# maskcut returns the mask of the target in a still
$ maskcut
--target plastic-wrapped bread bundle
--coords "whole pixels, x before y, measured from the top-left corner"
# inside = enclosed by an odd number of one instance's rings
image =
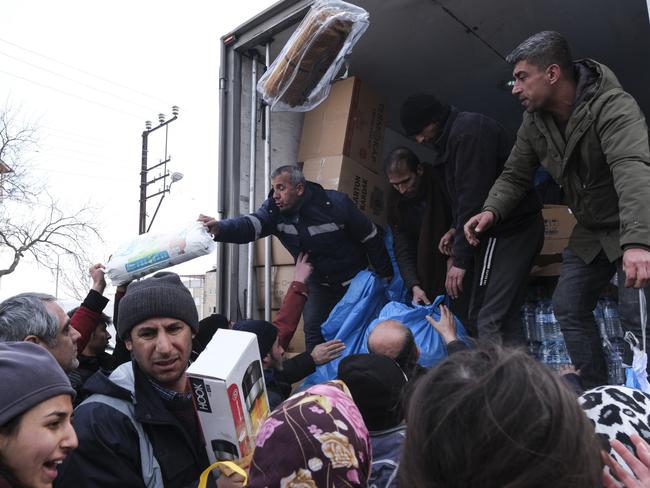
[[[106,275],[111,281],[113,285],[120,285],[154,272],[209,254],[216,248],[216,244],[201,222],[193,222],[189,225],[164,233],[155,234],[151,233],[143,234],[120,246],[112,255],[106,266]]]
[[[258,82],[257,89],[263,100],[275,111],[309,111],[318,105],[328,96],[331,84],[337,75],[348,54],[369,25],[369,15],[363,8],[338,0],[322,0],[315,3],[275,60]]]

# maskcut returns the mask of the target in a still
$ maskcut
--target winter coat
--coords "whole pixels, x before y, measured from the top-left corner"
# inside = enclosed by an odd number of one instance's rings
[[[573,111],[562,134],[550,113],[543,111],[525,114],[517,135],[517,140],[507,161],[503,172],[490,191],[483,209],[492,211],[498,221],[506,218],[531,187],[536,168],[541,164],[564,190],[567,202],[577,221],[570,239],[569,248],[588,264],[603,250],[611,262],[621,257],[623,249],[628,246],[650,247],[650,152],[648,144],[648,129],[643,114],[633,97],[624,91],[612,71],[604,65],[589,59],[574,62],[577,84]]]
[[[430,298],[434,297],[444,292],[447,258],[437,250],[440,239],[449,228],[451,220],[451,213],[439,181],[439,177],[429,165],[423,164],[424,170],[418,192],[414,198],[406,198],[393,188],[389,190],[387,205],[388,209],[388,221],[393,233],[393,244],[395,256],[401,275],[408,290],[418,284]]]
[[[468,219],[480,211],[492,185],[502,171],[511,146],[511,142],[502,126],[492,119],[481,114],[468,112],[460,112],[453,106],[440,134],[433,144],[437,157],[432,163],[435,169],[441,173],[442,184],[451,207],[452,219],[452,227],[456,230],[452,247],[453,265],[465,270],[472,266],[478,248],[470,245],[465,237],[463,228]],[[506,237],[537,217],[541,209],[541,201],[531,186],[506,219],[489,231],[490,236]]]
[[[139,437],[130,419],[113,407],[92,401],[92,396],[75,410],[73,424],[79,440],[79,446],[66,459],[59,470],[59,475],[55,481],[55,487],[106,486],[119,486],[123,488],[144,488],[140,459]],[[123,364],[108,377],[100,371],[88,380],[85,387],[90,392],[122,399],[133,403],[136,417],[143,427],[153,448],[153,454],[161,469],[165,488],[197,487],[199,475],[209,464],[204,445],[197,445],[176,417],[169,410],[146,376],[133,362]],[[111,378],[128,375],[130,367],[133,371],[133,392],[114,383]]]
[[[304,195],[297,211],[289,213],[281,213],[273,199],[273,190],[267,199],[255,213],[245,216],[219,221],[219,235],[214,239],[221,242],[246,243],[271,235],[276,235],[295,260],[301,252],[310,252],[310,261],[314,268],[311,279],[318,283],[341,284],[349,281],[370,263],[379,275],[385,277],[392,275],[391,263],[383,242],[383,233],[369,218],[358,209],[347,195],[338,191],[326,190],[316,183],[306,182]]]

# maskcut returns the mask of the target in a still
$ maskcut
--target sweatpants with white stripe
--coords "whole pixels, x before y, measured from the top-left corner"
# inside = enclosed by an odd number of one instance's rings
[[[476,325],[479,341],[492,341],[513,345],[525,345],[525,335],[520,310],[526,295],[526,283],[535,258],[543,246],[544,230],[543,220],[541,214],[528,224],[523,226],[517,233],[503,237],[492,237],[482,240],[475,262],[474,277],[470,307],[470,321]]]

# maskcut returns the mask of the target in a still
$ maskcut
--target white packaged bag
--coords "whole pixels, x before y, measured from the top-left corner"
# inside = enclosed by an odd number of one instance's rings
[[[106,266],[106,276],[111,280],[112,284],[118,286],[160,270],[209,254],[216,248],[216,244],[207,230],[201,222],[194,222],[181,228],[164,233],[149,233],[143,234],[120,246],[112,255]]]

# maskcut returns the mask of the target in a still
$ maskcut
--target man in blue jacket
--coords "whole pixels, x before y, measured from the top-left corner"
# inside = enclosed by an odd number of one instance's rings
[[[383,240],[383,233],[369,218],[358,209],[346,194],[332,190],[326,190],[316,183],[306,181],[301,170],[295,166],[280,166],[271,175],[272,189],[268,197],[254,214],[220,221],[204,215],[198,217],[213,235],[216,241],[243,244],[271,235],[276,235],[296,260],[300,252],[308,253],[314,269],[308,284],[310,292],[303,314],[306,346],[309,352],[318,344],[324,342],[320,327],[334,307],[347,291],[347,287],[356,274],[370,265],[381,277],[392,277],[392,267]]]

